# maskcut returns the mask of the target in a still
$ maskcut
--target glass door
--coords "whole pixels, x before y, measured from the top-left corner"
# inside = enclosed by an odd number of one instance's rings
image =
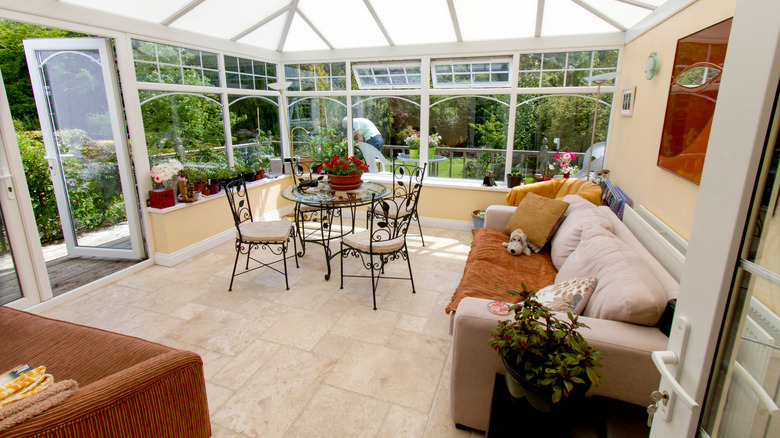
[[[120,259],[142,259],[143,253],[138,204],[129,154],[127,135],[117,83],[116,67],[110,40],[103,38],[62,38],[58,39],[32,39],[23,41],[45,146],[65,243],[69,255],[102,257]],[[95,225],[105,221],[105,215],[110,215],[113,226],[95,232]],[[101,218],[85,211],[94,212],[94,203],[101,203]],[[100,192],[100,198],[86,197],[87,192]]]
[[[6,305],[17,308],[26,308],[52,296],[38,238],[38,232],[21,159],[6,95],[4,83],[0,74],[0,305]]]

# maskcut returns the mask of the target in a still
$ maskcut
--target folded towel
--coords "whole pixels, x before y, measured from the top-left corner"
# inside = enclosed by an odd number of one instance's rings
[[[36,394],[27,397],[10,404],[0,410],[0,432],[10,428],[22,422],[42,413],[51,408],[61,403],[75,393],[78,388],[78,384],[72,380],[65,380],[56,383]]]

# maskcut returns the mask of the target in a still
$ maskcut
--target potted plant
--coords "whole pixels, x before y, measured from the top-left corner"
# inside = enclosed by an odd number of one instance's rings
[[[562,173],[564,178],[569,178],[569,175],[573,173],[577,173],[579,170],[578,166],[572,166],[571,164],[574,159],[576,159],[576,155],[572,152],[567,150],[563,150],[554,156],[555,163],[550,164],[549,166],[551,170],[556,171],[556,169]]]
[[[345,156],[341,157],[335,156],[329,160],[325,160],[322,166],[322,171],[328,175],[329,184],[332,188],[339,189],[344,189],[357,188],[362,184],[361,177],[364,172],[369,170],[362,161],[356,157],[352,156],[351,157]]]
[[[512,172],[506,175],[506,183],[508,188],[510,188],[521,185],[523,183],[524,177],[522,173],[518,169],[514,169]]]
[[[220,184],[221,174],[223,169],[219,168],[209,168],[207,171],[208,187],[211,194],[215,194],[219,192],[220,188]]]
[[[583,396],[592,384],[599,384],[599,377],[595,369],[601,365],[599,359],[603,354],[590,346],[577,330],[587,326],[577,321],[578,317],[568,313],[569,322],[559,319],[552,310],[536,300],[534,291],[529,292],[523,283],[524,293],[509,289],[510,294],[518,296],[527,295],[520,302],[510,307],[510,311],[514,311],[514,320],[499,321],[498,327],[490,331],[493,337],[488,343],[502,358],[507,371],[506,380],[510,394],[516,399],[526,398],[531,407],[543,412],[552,412],[555,408],[566,406],[565,402]]]
[[[480,228],[484,226],[485,218],[485,214],[486,210],[484,209],[479,209],[472,212],[472,216],[474,228]]]
[[[420,138],[420,132],[414,132],[409,135],[404,140],[405,144],[409,146],[410,158],[419,158]],[[435,133],[428,137],[428,146],[429,144],[428,152],[429,158],[433,158],[435,151],[435,147],[439,144],[441,140],[441,136]],[[402,133],[409,132],[405,129]]]
[[[265,172],[268,167],[270,162],[268,158],[263,157],[256,160],[253,164],[253,168],[255,172],[255,180],[260,180],[265,178]]]

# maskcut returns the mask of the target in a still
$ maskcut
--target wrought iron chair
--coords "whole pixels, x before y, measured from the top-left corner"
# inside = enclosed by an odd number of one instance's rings
[[[396,166],[394,161],[391,168],[393,169],[392,190],[391,198],[405,198],[412,189],[417,186],[422,187],[427,163],[422,167],[410,167],[401,165]],[[412,218],[417,224],[423,247],[425,246],[423,234],[417,210],[415,208]],[[370,208],[367,212],[367,224],[370,222],[374,214]]]
[[[306,251],[306,240],[311,236],[320,233],[331,226],[334,216],[340,216],[340,209],[328,208],[300,203],[296,202],[294,206],[294,217],[296,232],[301,243],[301,250],[297,255],[303,257]],[[292,163],[292,174],[296,185],[307,184],[315,185],[324,181],[325,175],[315,175],[312,171],[311,167],[307,164],[296,161]],[[307,233],[305,226],[305,222],[319,222],[320,224],[317,230],[311,230]],[[318,236],[317,240],[321,240],[322,236]]]
[[[296,234],[295,229],[290,221],[286,220],[262,221],[254,221],[245,181],[241,178],[226,183],[225,188],[226,196],[232,212],[236,229],[236,257],[234,263],[229,290],[232,291],[233,282],[235,277],[261,268],[266,267],[284,275],[286,287],[289,291],[289,285],[287,269],[287,250],[290,239],[293,239],[295,263],[298,269]],[[266,263],[250,256],[253,248],[269,250],[272,254],[283,255],[281,259]],[[236,274],[236,269],[239,256],[245,253],[247,257],[245,270]],[[272,265],[281,261],[285,267],[283,271]],[[249,267],[250,259],[260,264],[251,269]]]
[[[372,284],[373,307],[376,311],[376,292],[378,284],[380,278],[391,279],[409,279],[412,285],[412,293],[416,292],[414,284],[411,266],[406,241],[407,232],[412,219],[415,215],[422,185],[416,183],[402,196],[376,199],[373,194],[370,209],[372,217],[367,230],[343,236],[341,242],[341,286],[342,290],[345,277],[371,278]],[[409,277],[385,277],[385,264],[400,257],[406,260],[409,272]],[[370,271],[370,275],[349,275],[344,273],[344,260],[349,257],[356,257],[360,259],[363,267]]]

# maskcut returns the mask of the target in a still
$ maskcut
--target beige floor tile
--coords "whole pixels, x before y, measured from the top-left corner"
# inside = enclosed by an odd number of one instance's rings
[[[451,341],[446,339],[426,336],[417,333],[395,330],[385,345],[385,347],[404,351],[433,359],[445,360],[451,345]]]
[[[328,377],[326,383],[343,389],[349,390],[424,412],[429,412],[439,380],[444,361],[427,358],[409,353],[369,344],[356,342],[349,351],[341,359]]]
[[[333,326],[330,331],[331,334],[380,345],[385,343],[390,336],[396,324],[399,317],[397,313],[380,309],[375,311],[370,308],[359,306],[352,306]]]
[[[322,385],[309,404],[286,433],[284,437],[373,437],[378,433],[390,405],[386,402],[327,385]]]
[[[212,414],[223,405],[226,400],[233,396],[234,392],[233,390],[206,382],[206,386],[208,407],[210,415]]]
[[[428,418],[427,414],[423,413],[404,407],[393,405],[388,412],[377,438],[415,438],[424,436]]]
[[[204,310],[208,308],[208,307],[200,304],[188,302],[181,307],[170,313],[172,317],[173,316],[177,318],[188,320],[192,318]]]
[[[247,436],[215,424],[212,422],[211,426],[212,432],[211,438],[246,438]]]
[[[201,356],[204,364],[204,376],[207,382],[214,376],[233,361],[233,357],[190,345],[185,344],[168,338],[161,338],[158,342],[164,345],[179,349],[191,351]]]
[[[339,336],[327,333],[319,339],[319,341],[312,351],[319,354],[338,359],[342,357],[350,348],[355,341],[347,337]]]
[[[213,351],[226,355],[234,356],[241,352],[260,336],[262,332],[276,320],[269,320],[261,315],[251,316],[220,309],[209,308],[172,330],[166,337],[179,342]]]
[[[132,302],[137,307],[161,313],[171,314],[185,305],[193,301],[208,292],[198,286],[178,282],[169,284],[161,288],[147,291]]]
[[[262,368],[253,375],[252,379],[219,409],[212,417],[212,422],[222,427],[253,437],[281,437],[312,398],[333,366],[334,361],[328,358],[285,346]]]
[[[273,342],[290,346],[304,350],[311,351],[321,338],[339,318],[334,316],[311,311],[303,309],[291,309],[269,328],[263,332],[260,338]]]
[[[256,340],[248,347],[236,356],[225,366],[217,373],[209,379],[212,383],[234,390],[240,389],[244,385],[251,380],[252,375],[264,366],[266,362],[272,358],[278,352],[281,347],[279,345],[260,340]]]

